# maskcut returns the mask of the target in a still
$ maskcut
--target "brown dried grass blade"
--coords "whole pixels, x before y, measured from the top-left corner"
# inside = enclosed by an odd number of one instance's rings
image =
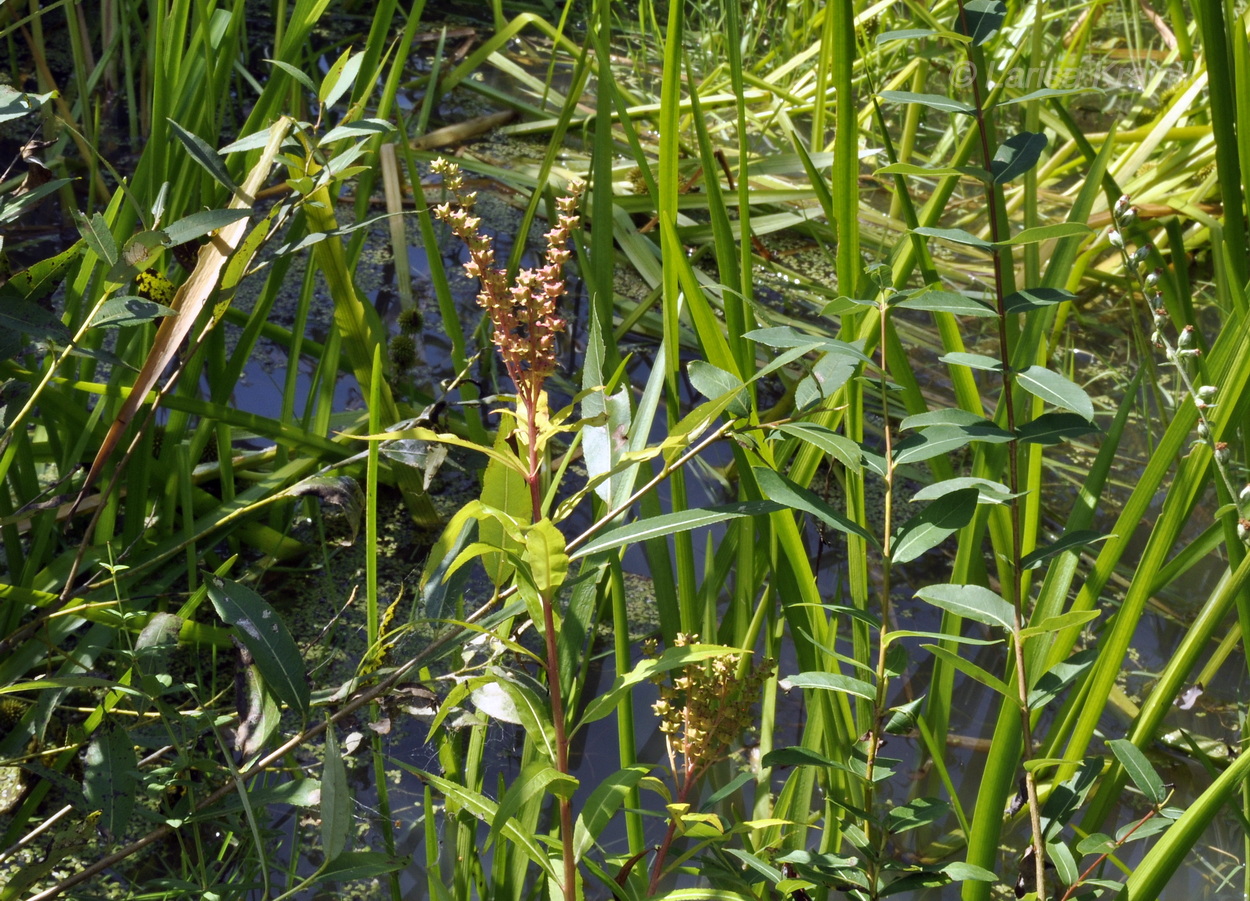
[[[78,507],[112,455],[124,432],[161,374],[175,357],[195,322],[214,295],[223,269],[247,232],[249,221],[245,218],[218,230],[201,250],[192,273],[177,291],[171,305],[177,313],[162,320],[149,355],[99,449],[74,506]],[[283,116],[270,130],[270,140],[229,205],[230,209],[250,209],[274,164],[278,151],[290,128],[290,120]]]

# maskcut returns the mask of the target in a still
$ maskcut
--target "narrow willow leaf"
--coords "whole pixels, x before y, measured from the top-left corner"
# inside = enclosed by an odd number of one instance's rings
[[[639,764],[619,770],[600,782],[582,806],[574,830],[574,856],[579,861],[594,844],[638,783],[650,770],[651,766]]]
[[[1009,700],[1016,700],[1012,687],[1002,680],[994,676],[976,664],[961,657],[956,653],[939,645],[923,645],[924,648],[948,663],[957,670],[979,682]]]
[[[979,46],[989,39],[1001,26],[1007,12],[1007,5],[1000,0],[969,0],[964,5],[964,20],[957,22],[959,30],[970,37],[974,46]]]
[[[879,546],[875,536],[841,513],[813,492],[798,485],[768,467],[754,467],[753,471],[762,492],[773,501],[817,517],[831,527],[843,532],[859,535],[874,545]]]
[[[778,425],[778,431],[817,447],[856,473],[861,472],[861,449],[856,442],[823,426],[813,423],[796,422]]]
[[[795,746],[772,750],[764,755],[760,762],[763,768],[777,767],[817,766],[843,768],[843,766],[811,749]]]
[[[346,768],[337,740],[335,726],[331,723],[325,731],[325,755],[321,783],[321,800],[320,804],[321,832],[323,852],[327,861],[334,861],[345,849],[351,826],[351,808],[352,802],[346,776]]]
[[[1047,145],[1047,136],[1041,133],[1021,132],[1006,139],[998,149],[990,165],[995,184],[1004,184],[1026,173],[1035,167]]]
[[[928,289],[904,297],[890,306],[932,312],[942,312],[963,316],[989,317],[996,315],[995,311],[984,303],[956,292],[934,289]]]
[[[233,627],[236,635],[252,654],[268,689],[298,712],[303,717],[307,715],[310,702],[310,690],[303,663],[297,646],[274,609],[252,590],[238,583],[210,573],[205,579],[209,597],[222,620]]]
[[[1007,486],[991,480],[974,477],[957,477],[928,485],[912,496],[913,501],[931,501],[955,491],[974,487],[978,492],[978,503],[1000,504],[1009,501],[1015,496],[1022,496],[1023,492],[1013,495]]]
[[[915,176],[932,178],[943,177],[955,177],[969,173],[968,167],[932,167],[921,164],[899,162],[891,164],[880,168],[874,171],[874,176],[896,175]]]
[[[1042,88],[1017,97],[1011,97],[998,101],[993,108],[997,108],[1013,104],[1026,103],[1036,100],[1050,99],[1069,95],[1088,93],[1089,88],[1078,88],[1065,89],[1049,88]]]
[[[118,249],[115,240],[102,215],[97,212],[90,219],[75,211],[74,219],[79,232],[87,246],[102,260],[111,268],[118,261]]]
[[[738,417],[747,415],[749,408],[743,396],[744,383],[735,375],[704,361],[695,360],[689,364],[688,373],[691,384],[698,392],[711,401],[717,401],[728,395],[734,397],[728,406],[729,412]]]
[[[816,690],[828,690],[853,695],[871,701],[875,700],[876,690],[872,684],[846,675],[817,671],[798,674],[781,679],[778,683],[783,689],[800,688]]]
[[[1167,790],[1162,780],[1143,752],[1127,739],[1111,740],[1108,745],[1136,787],[1154,804],[1160,804],[1167,798]]]
[[[1094,407],[1087,393],[1079,386],[1059,374],[1040,366],[1034,365],[1023,371],[1016,374],[1016,380],[1025,390],[1046,402],[1069,410],[1092,422],[1094,418]]]
[[[162,229],[164,239],[163,243],[167,246],[176,246],[211,233],[232,223],[250,218],[251,209],[218,209],[201,211],[183,218]]]
[[[318,100],[326,107],[332,107],[344,93],[351,88],[359,72],[363,59],[363,53],[352,54],[349,48],[332,64],[323,79],[318,92]]]
[[[374,118],[366,118],[347,124],[340,125],[331,129],[321,136],[318,141],[318,146],[324,146],[345,138],[368,136],[379,134],[387,134],[394,130],[394,126],[386,121]]]
[[[950,352],[939,357],[940,361],[949,364],[966,366],[973,369],[988,371],[1001,372],[1004,368],[1002,362],[997,358],[975,353],[961,352]]]
[[[1066,613],[1045,618],[1035,626],[1031,626],[1021,630],[1020,635],[1022,640],[1041,635],[1053,634],[1068,628],[1083,625],[1096,619],[1102,614],[1099,610],[1088,610],[1084,611],[1070,611]]]
[[[300,69],[293,65],[284,61],[273,59],[266,59],[265,61],[289,75],[294,79],[311,95],[315,95],[317,92],[316,86],[308,75]],[[249,147],[247,148],[231,148],[234,149],[253,149]]]
[[[895,450],[894,459],[896,465],[927,460],[942,454],[950,454],[975,441],[984,441],[990,443],[1005,443],[1012,440],[1012,434],[989,423],[963,426],[933,426],[908,437],[898,444]]]
[[[983,586],[971,585],[939,584],[924,587],[916,592],[917,596],[940,608],[958,616],[973,619],[986,625],[1000,626],[1011,632],[1016,617],[1012,606],[998,594]]]
[[[937,425],[950,425],[959,426],[987,422],[984,417],[972,412],[957,408],[944,408],[911,415],[904,418],[899,424],[900,430],[924,428]]]
[[[230,176],[218,154],[200,137],[185,129],[172,119],[167,119],[175,135],[188,151],[194,160],[198,163],[220,184],[236,194],[240,189]]]
[[[1009,295],[1004,299],[1004,310],[1009,313],[1027,313],[1037,309],[1075,299],[1075,295],[1062,289],[1041,287],[1025,289]]]
[[[966,488],[946,495],[928,504],[924,510],[905,523],[891,548],[891,562],[896,563],[907,563],[935,547],[956,531],[969,523],[975,513],[978,500],[978,491],[974,488]]]
[[[946,802],[936,798],[923,797],[914,799],[889,810],[886,815],[886,822],[892,833],[898,833],[936,822],[946,817],[951,811],[950,805]]]
[[[784,509],[783,505],[769,500],[739,502],[713,507],[691,509],[649,518],[620,527],[600,536],[577,550],[570,558],[577,559],[653,538],[661,537],[746,516],[763,515]]]
[[[129,733],[108,719],[96,732],[86,752],[83,776],[83,790],[92,807],[103,812],[99,823],[113,838],[125,835],[139,790],[137,757]]]
[[[1094,543],[1106,540],[1111,537],[1091,530],[1078,530],[1065,534],[1054,542],[1043,546],[1024,556],[1019,563],[1023,569],[1031,569],[1036,568],[1047,559],[1068,550],[1086,547]]]
[[[91,321],[91,326],[98,328],[117,328],[144,324],[162,316],[174,315],[175,311],[171,308],[135,295],[112,296],[97,309]]]
[[[1049,412],[1028,423],[1017,427],[1016,434],[1021,443],[1056,444],[1063,440],[1078,437],[1099,431],[1097,426],[1076,413],[1056,412]]]
[[[798,384],[795,393],[795,403],[797,408],[801,410],[812,404],[832,396],[845,385],[854,376],[860,365],[855,360],[836,353],[828,353],[813,365],[811,373]]]
[[[943,866],[940,871],[955,881],[972,881],[997,882],[998,878],[996,874],[989,870],[979,866],[962,861],[953,861]]]
[[[882,99],[888,102],[907,104],[917,104],[941,111],[965,114],[971,114],[975,112],[975,107],[965,102],[951,99],[942,95],[901,91],[881,91],[880,95]]]
[[[1092,234],[1092,229],[1083,223],[1071,222],[1062,222],[1024,229],[1010,238],[1000,242],[995,246],[1016,246],[1034,244],[1054,239]]]
[[[808,347],[851,358],[861,363],[872,364],[871,358],[864,354],[861,346],[831,338],[807,334],[789,326],[758,329],[745,333],[744,336],[758,343],[777,348],[789,348]]]
[[[938,238],[953,243],[969,246],[989,252],[994,250],[993,243],[980,238],[962,229],[954,228],[943,228],[922,226],[912,229],[914,233],[924,236]]]

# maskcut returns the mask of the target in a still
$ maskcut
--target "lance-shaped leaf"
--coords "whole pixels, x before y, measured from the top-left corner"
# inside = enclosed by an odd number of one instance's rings
[[[1005,311],[1009,313],[1027,313],[1043,307],[1075,299],[1075,295],[1065,290],[1054,288],[1039,287],[1025,289],[1007,296],[1004,300]]]
[[[895,465],[926,460],[942,454],[950,454],[975,441],[983,441],[991,443],[1005,443],[1012,440],[1012,434],[989,423],[960,426],[934,426],[907,437],[894,450]]]
[[[1046,402],[1069,410],[1092,422],[1094,418],[1094,407],[1087,393],[1077,385],[1059,374],[1040,366],[1034,365],[1023,371],[1016,374],[1016,380],[1020,386],[1030,393]]]
[[[939,357],[939,361],[952,365],[960,365],[979,370],[1001,372],[1004,368],[1002,363],[998,358],[985,355],[967,352],[951,352]]]
[[[1020,564],[1023,569],[1032,569],[1037,567],[1048,558],[1068,550],[1084,547],[1096,542],[1105,540],[1110,537],[1091,530],[1076,530],[1065,534],[1054,542],[1040,547],[1022,558]]]
[[[1117,739],[1107,743],[1136,787],[1154,804],[1160,804],[1167,798],[1167,790],[1162,780],[1143,752],[1127,739]]]
[[[769,514],[785,508],[781,504],[767,500],[763,501],[746,501],[706,508],[698,508],[652,517],[620,527],[600,536],[577,550],[569,559],[577,559],[653,538],[661,537],[746,516]]]
[[[778,425],[778,431],[815,446],[839,461],[849,469],[855,472],[861,471],[861,449],[856,442],[823,426],[813,423],[796,422]]]
[[[871,701],[875,700],[877,690],[871,683],[845,675],[820,671],[795,674],[778,681],[778,685],[784,689],[797,688],[834,691],[852,695]]]
[[[955,228],[943,228],[922,226],[912,229],[914,233],[972,247],[986,251],[992,251],[994,247],[993,243],[975,236],[963,229]]]
[[[875,536],[841,513],[813,492],[800,486],[767,467],[754,467],[753,471],[760,489],[772,500],[791,508],[803,511],[818,518],[831,527],[843,532],[855,534],[875,545],[880,546]]]
[[[1024,229],[1006,240],[999,242],[994,246],[1016,246],[1040,243],[1045,241],[1067,237],[1092,234],[1092,230],[1086,224],[1075,222],[1062,222],[1041,226]]]
[[[962,101],[954,100],[943,95],[902,91],[887,90],[880,93],[881,98],[889,102],[908,104],[917,104],[941,111],[965,114],[971,114],[975,112],[975,106]]]
[[[1065,412],[1049,412],[1028,423],[1017,427],[1016,434],[1021,443],[1056,444],[1065,439],[1070,439],[1099,431],[1098,427],[1078,414]]]
[[[935,547],[970,521],[975,513],[978,500],[978,489],[966,488],[951,493],[929,503],[923,511],[910,519],[902,528],[891,549],[891,560],[895,563],[906,563]]]
[[[1006,139],[996,152],[990,166],[995,184],[1004,184],[1026,173],[1036,165],[1047,145],[1047,137],[1042,133],[1021,132]]]
[[[310,690],[303,662],[296,644],[274,609],[250,588],[216,575],[207,575],[205,582],[209,597],[222,620],[233,627],[236,636],[251,653],[268,689],[303,716],[307,715],[310,702]]]
[[[964,15],[962,20],[957,20],[956,25],[960,31],[970,37],[974,46],[979,46],[989,39],[1001,26],[1007,11],[1006,4],[999,0],[968,0],[963,6]]]
[[[998,594],[983,586],[973,585],[939,584],[927,586],[917,591],[915,595],[950,613],[989,625],[1002,627],[1010,631],[1014,626],[1015,616],[1013,607]]]
[[[138,793],[138,765],[133,743],[128,732],[110,720],[97,730],[86,752],[83,785],[84,792],[92,807],[104,812],[99,824],[113,836],[124,836]]]
[[[990,317],[997,314],[994,310],[982,302],[959,293],[935,289],[927,289],[904,297],[890,306],[933,312],[944,312],[962,316]]]
[[[339,747],[333,723],[326,728],[325,755],[321,785],[320,815],[323,852],[327,861],[334,861],[345,849],[351,826],[351,808],[352,802],[347,781],[345,764]]]

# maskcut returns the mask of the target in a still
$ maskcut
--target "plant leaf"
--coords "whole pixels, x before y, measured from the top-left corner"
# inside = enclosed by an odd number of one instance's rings
[[[850,439],[826,427],[814,423],[795,422],[778,425],[778,431],[813,445],[841,462],[849,469],[857,473],[861,471],[861,450],[858,444]]]
[[[975,107],[965,102],[951,99],[943,95],[902,91],[887,90],[880,92],[881,98],[888,102],[907,104],[918,104],[940,111],[967,114],[975,113]]]
[[[251,653],[269,690],[306,718],[309,709],[310,690],[303,663],[297,646],[273,608],[252,590],[240,584],[210,573],[205,578],[208,595],[222,620],[233,627],[235,634]]]
[[[1024,289],[1009,295],[1004,299],[1004,310],[1009,313],[1027,313],[1033,310],[1075,299],[1075,295],[1062,289],[1041,287]]]
[[[1092,234],[1092,229],[1083,223],[1073,222],[1061,222],[1048,225],[1026,228],[1009,238],[996,244],[997,247],[1033,244],[1054,239]]]
[[[1107,743],[1136,787],[1155,805],[1163,803],[1167,796],[1167,790],[1162,780],[1143,752],[1127,739],[1116,739]]]
[[[347,782],[345,765],[337,740],[335,727],[331,722],[325,732],[325,758],[322,771],[320,809],[323,852],[327,861],[334,861],[345,849],[351,825],[351,798]]]
[[[880,546],[876,537],[841,513],[813,492],[800,486],[768,467],[752,467],[761,491],[772,500],[789,507],[815,516],[833,528],[846,533],[855,534],[866,539],[875,546]]]
[[[1059,374],[1040,366],[1034,365],[1023,371],[1016,374],[1016,380],[1025,390],[1048,403],[1070,410],[1091,423],[1094,419],[1094,410],[1092,402],[1087,393],[1077,385]]]
[[[944,312],[962,316],[992,317],[996,315],[996,311],[981,301],[956,292],[936,289],[926,289],[905,297],[890,305],[895,307],[932,312]]]
[[[653,538],[665,536],[746,516],[762,515],[772,513],[784,508],[781,504],[768,500],[756,501],[745,501],[712,507],[691,509],[648,518],[620,527],[600,536],[577,550],[569,559],[577,559]]]
[[[794,687],[815,690],[828,690],[853,695],[873,702],[876,697],[876,689],[871,683],[845,675],[820,671],[812,671],[786,677],[778,682],[779,686],[787,690]]]
[[[1096,542],[1106,540],[1111,537],[1091,530],[1078,530],[1066,533],[1054,542],[1043,546],[1024,556],[1019,563],[1023,569],[1034,569],[1047,559],[1068,550],[1085,547]]]
[[[998,594],[983,586],[971,585],[939,584],[927,586],[917,591],[915,595],[942,609],[959,616],[972,619],[987,625],[1000,626],[1011,632],[1014,626],[1014,608]]]
[[[83,780],[83,790],[92,807],[103,812],[99,825],[115,838],[125,835],[138,793],[138,761],[129,733],[109,719],[97,730],[86,752]]]
[[[1100,431],[1098,427],[1078,414],[1065,412],[1049,412],[1043,414],[1036,419],[1016,428],[1016,434],[1021,443],[1035,443],[1047,445],[1059,443],[1063,439],[1076,437]]]
[[[238,193],[241,188],[234,182],[217,152],[200,137],[185,129],[172,119],[167,119],[175,135],[186,148],[194,160],[202,166],[215,180],[233,193]]]
[[[600,782],[583,804],[575,825],[573,842],[575,859],[580,860],[594,844],[636,785],[651,769],[650,765],[638,764],[617,771]]]
[[[923,226],[913,229],[914,233],[929,237],[934,237],[950,242],[976,248],[988,252],[994,249],[993,243],[980,238],[962,229],[956,228],[943,228]]]
[[[891,559],[892,563],[905,563],[913,560],[939,544],[956,531],[970,522],[976,510],[979,494],[977,488],[965,488],[951,493],[929,503],[924,510],[906,522],[892,546]]]
[[[1047,136],[1041,133],[1021,132],[1006,139],[998,149],[990,165],[995,184],[1004,184],[1026,173],[1036,165],[1047,145]]]

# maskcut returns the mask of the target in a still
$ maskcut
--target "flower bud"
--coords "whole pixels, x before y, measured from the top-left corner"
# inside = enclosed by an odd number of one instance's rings
[[[1242,519],[1238,521],[1237,530],[1238,537],[1245,545],[1250,546],[1250,520]]]
[[[1203,402],[1209,404],[1216,396],[1218,391],[1217,387],[1209,385],[1199,386],[1196,392],[1198,399]]]
[[[1156,330],[1161,330],[1167,327],[1170,321],[1166,309],[1160,307],[1153,309],[1153,323]]]
[[[1197,436],[1204,442],[1210,439],[1210,431],[1206,418],[1199,418],[1197,425]]]
[[[1122,228],[1126,228],[1135,222],[1137,218],[1137,214],[1135,209],[1131,207],[1117,217],[1118,223]]]
[[[1148,243],[1141,246],[1133,253],[1132,258],[1136,263],[1141,263],[1146,261],[1153,250],[1153,245]]]
[[[1239,495],[1239,499],[1240,503],[1245,504],[1250,501],[1250,484],[1247,484],[1242,490]]]
[[[1120,217],[1129,211],[1131,207],[1131,199],[1129,195],[1125,194],[1119,197],[1114,205],[1113,212],[1116,217]]]
[[[1177,342],[1179,348],[1183,350],[1193,349],[1197,347],[1197,339],[1196,330],[1193,325],[1186,325],[1182,329]]]
[[[1224,465],[1228,463],[1230,456],[1229,445],[1225,442],[1216,442],[1214,450],[1214,455],[1215,459],[1220,465]]]
[[[1123,249],[1124,246],[1123,239],[1119,231],[1113,228],[1109,231],[1108,236],[1109,241],[1112,247]]]
[[[1147,287],[1153,288],[1157,286],[1161,275],[1161,270],[1157,268],[1146,276],[1145,280]]]

